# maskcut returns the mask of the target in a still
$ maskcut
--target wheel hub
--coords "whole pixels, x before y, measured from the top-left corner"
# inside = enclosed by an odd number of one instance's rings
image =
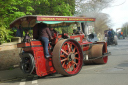
[[[75,59],[75,54],[74,53],[70,53],[68,56],[68,60],[71,61]]]

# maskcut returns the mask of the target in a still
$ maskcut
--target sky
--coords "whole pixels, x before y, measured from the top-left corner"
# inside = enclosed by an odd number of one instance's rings
[[[116,28],[121,28],[124,23],[128,22],[128,0],[115,0],[111,5],[111,6],[103,10],[102,12],[108,14],[110,16],[111,20],[113,26],[110,28],[114,28],[112,29],[116,30]]]

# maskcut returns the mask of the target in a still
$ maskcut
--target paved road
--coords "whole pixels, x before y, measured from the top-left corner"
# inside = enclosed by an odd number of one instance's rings
[[[113,54],[110,56],[109,55],[108,63],[104,65],[91,65],[83,66],[83,67],[80,73],[74,76],[68,77],[64,77],[59,74],[56,74],[40,78],[36,77],[38,76],[23,78],[25,79],[16,79],[4,81],[1,83],[0,84],[1,85],[128,85],[128,39],[124,39],[126,40],[118,40],[118,45],[116,46],[108,46],[108,50]]]

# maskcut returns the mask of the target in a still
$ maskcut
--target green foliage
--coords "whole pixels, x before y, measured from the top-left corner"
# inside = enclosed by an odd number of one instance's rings
[[[12,36],[11,36],[13,33],[11,30],[7,29],[2,25],[0,28],[0,44],[4,43],[5,42],[11,41]]]
[[[25,15],[54,15],[69,16],[73,15],[75,11],[75,0],[0,0],[0,21],[1,19],[0,24],[0,42],[5,42],[10,41],[10,40],[12,33],[10,29],[9,31],[9,24],[17,18],[18,18]]]
[[[123,27],[121,30],[122,33],[123,31],[123,34],[125,37],[128,36],[128,27]]]
[[[74,25],[66,26],[68,27],[64,27],[60,28],[62,27],[56,28],[54,28],[55,30],[61,34],[64,33],[69,33],[70,36],[70,33],[73,33],[73,30],[76,29],[77,29],[75,23]]]
[[[17,18],[25,15],[41,15],[39,14],[44,15],[54,15],[69,16],[73,15],[75,10],[75,0],[69,0],[71,1],[67,0],[0,0],[0,15],[3,20],[6,24],[7,27],[9,27],[10,22],[11,22]]]
[[[39,0],[39,3],[35,3],[33,6],[34,10],[35,8],[35,12],[33,12],[33,14],[37,14],[50,15],[57,15],[66,16],[70,16],[74,14],[75,8],[75,0],[70,1],[68,0],[69,1],[65,0]],[[41,10],[43,11],[40,11]]]
[[[62,33],[73,33],[73,29],[69,26],[70,27],[66,27],[62,28]]]
[[[55,28],[56,31],[60,34],[62,34],[62,28],[58,27],[60,28]]]

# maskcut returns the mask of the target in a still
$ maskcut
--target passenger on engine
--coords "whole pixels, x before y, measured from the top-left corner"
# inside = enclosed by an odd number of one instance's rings
[[[51,33],[49,29],[45,23],[40,23],[38,27],[39,29],[38,30],[39,36],[39,40],[41,40],[43,44],[44,48],[45,57],[48,58],[52,56],[49,55],[48,48],[49,39],[52,39],[52,37]]]

